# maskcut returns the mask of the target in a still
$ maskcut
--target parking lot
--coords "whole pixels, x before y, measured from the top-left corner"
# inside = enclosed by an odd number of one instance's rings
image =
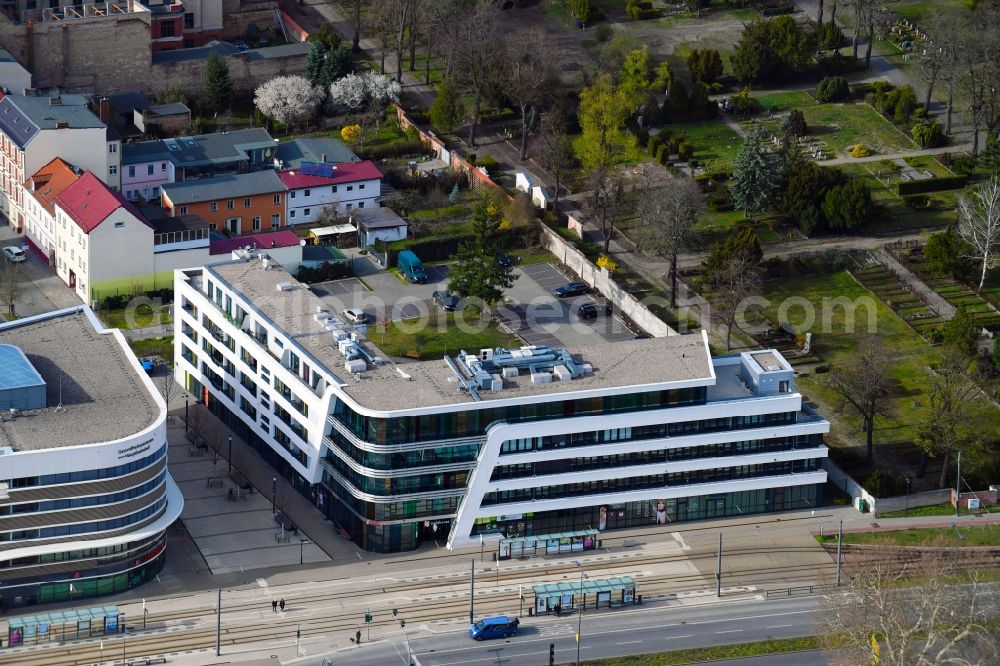
[[[78,306],[81,302],[71,289],[65,286],[55,273],[37,253],[30,249],[26,251],[27,260],[15,265],[11,264],[0,258],[0,273],[9,268],[20,273],[15,304],[17,316],[25,317],[62,308]],[[0,246],[22,245],[23,237],[17,235],[9,225],[0,219]],[[0,322],[7,311],[5,301],[0,309]]]
[[[629,330],[618,316],[606,314],[604,304],[590,295],[561,299],[554,295],[555,288],[572,280],[550,264],[536,264],[514,268],[518,278],[507,292],[505,302],[495,309],[496,316],[505,325],[528,343],[572,347],[633,338],[635,334]],[[347,308],[360,308],[369,316],[370,321],[411,319],[436,313],[437,309],[432,300],[433,291],[447,289],[447,266],[429,266],[427,284],[405,284],[394,275],[385,271],[365,276],[316,284],[311,289],[338,314]],[[596,303],[598,313],[596,319],[582,320],[577,316],[577,309],[584,303]]]

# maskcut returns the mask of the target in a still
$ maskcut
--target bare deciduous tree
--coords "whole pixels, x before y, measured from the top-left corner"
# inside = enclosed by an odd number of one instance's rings
[[[957,229],[959,234],[972,250],[970,257],[979,263],[981,268],[978,289],[982,290],[987,275],[987,271],[1000,265],[1000,177],[995,175],[990,180],[982,183],[974,189],[971,195],[962,197],[959,201],[959,223]]]
[[[572,141],[568,136],[563,118],[553,114],[547,114],[542,118],[537,144],[539,153],[538,158],[542,165],[555,177],[554,207],[558,207],[562,183],[570,173],[575,163],[575,154],[573,150]]]
[[[970,462],[979,460],[982,446],[968,422],[969,410],[973,400],[980,392],[978,386],[969,379],[967,370],[968,360],[958,349],[949,348],[933,373],[929,384],[928,399],[930,409],[928,419],[920,426],[915,442],[928,456],[941,456],[942,466],[938,487],[944,489],[948,485],[952,454],[962,451]]]
[[[520,160],[527,159],[527,139],[529,130],[534,121],[537,109],[551,92],[555,81],[558,55],[551,50],[539,51],[539,45],[545,42],[545,34],[539,27],[517,32],[507,42],[507,47],[500,70],[500,89],[519,108],[521,120]]]
[[[5,266],[3,271],[0,275],[0,293],[7,306],[9,316],[16,316],[16,302],[21,295],[22,269],[22,263],[4,262]]]
[[[958,80],[967,97],[970,120],[973,130],[973,156],[978,156],[980,132],[984,128],[993,129],[1000,120],[998,113],[1000,106],[997,89],[1000,85],[1000,9],[990,3],[980,3],[961,34],[961,41],[957,50],[959,55]]]
[[[727,352],[731,347],[731,336],[733,329],[739,327],[739,320],[742,313],[746,312],[747,303],[749,298],[758,294],[761,289],[761,277],[755,260],[746,253],[738,253],[727,260],[710,277],[714,293],[713,304],[719,313],[726,330],[725,344]]]
[[[473,99],[468,146],[475,147],[483,97],[488,88],[497,78],[497,72],[504,52],[503,39],[498,26],[498,11],[492,3],[483,3],[467,9],[458,43],[455,49],[456,67],[454,71],[458,82],[467,88]]]
[[[706,206],[698,183],[688,178],[675,178],[662,187],[646,189],[640,196],[638,208],[640,224],[637,230],[637,242],[643,250],[666,258],[670,263],[669,272],[671,307],[676,309],[677,273],[677,256],[689,243],[693,227]]]
[[[375,15],[374,21],[380,30],[380,34],[385,36],[393,48],[396,59],[396,70],[395,79],[397,83],[401,83],[404,64],[404,51],[407,45],[407,29],[411,26],[416,8],[417,0],[380,0],[372,5]]]
[[[841,409],[848,408],[861,417],[866,439],[867,461],[873,462],[874,432],[876,419],[888,414],[887,398],[890,394],[891,381],[890,366],[883,340],[879,335],[873,335],[861,340],[856,357],[844,365],[835,369],[830,376],[830,385],[842,400]]]
[[[924,552],[916,556],[897,547],[878,546],[867,549],[848,585],[827,595],[824,634],[831,639],[833,663],[854,666],[879,662],[884,666],[970,666],[997,662],[997,635],[991,626],[996,620],[995,591],[984,585],[978,573],[962,574],[955,557],[946,552]]]
[[[610,249],[610,241],[614,233],[614,219],[613,214],[622,204],[624,197],[624,191],[621,176],[614,168],[609,171],[598,169],[591,173],[590,178],[593,195],[592,197],[593,211],[598,220],[603,239],[603,252],[608,253]]]

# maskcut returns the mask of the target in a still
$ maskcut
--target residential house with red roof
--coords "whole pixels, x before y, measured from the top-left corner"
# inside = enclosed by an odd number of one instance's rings
[[[337,212],[347,215],[352,210],[378,207],[381,190],[382,174],[371,160],[335,164],[303,162],[299,168],[280,171],[278,175],[287,190],[285,219],[288,226],[316,221],[323,210],[334,207]]]
[[[23,184],[24,192],[23,196],[25,215],[25,239],[38,255],[51,265],[55,264],[56,245],[55,200],[63,191],[80,177],[80,169],[57,157],[39,169]]]
[[[64,189],[54,200],[55,215],[57,274],[85,303],[101,299],[117,291],[131,295],[133,282],[138,278],[154,272],[153,259],[153,227],[132,204],[90,172],[86,172]]]

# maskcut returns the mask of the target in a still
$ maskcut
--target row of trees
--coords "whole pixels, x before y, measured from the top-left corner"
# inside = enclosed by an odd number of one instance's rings
[[[373,71],[368,71],[358,74],[352,73],[334,81],[325,89],[313,84],[306,76],[294,75],[276,77],[260,85],[255,91],[254,104],[268,118],[289,127],[307,121],[315,115],[325,101],[331,109],[340,112],[362,112],[362,130],[367,119],[372,118],[377,122],[386,104],[390,101],[398,101],[400,86],[390,78]]]

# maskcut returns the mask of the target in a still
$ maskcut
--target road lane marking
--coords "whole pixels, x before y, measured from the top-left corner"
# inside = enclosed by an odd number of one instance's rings
[[[617,642],[616,645],[625,645],[641,643],[644,642],[641,640],[633,640],[635,641],[631,641]]]
[[[714,633],[719,634],[725,634],[732,633],[741,632],[744,630],[742,629],[735,629],[731,630],[727,630],[717,631]]]
[[[783,624],[779,625],[771,625],[765,628],[772,629],[781,628],[785,628],[795,626],[792,624]]]

